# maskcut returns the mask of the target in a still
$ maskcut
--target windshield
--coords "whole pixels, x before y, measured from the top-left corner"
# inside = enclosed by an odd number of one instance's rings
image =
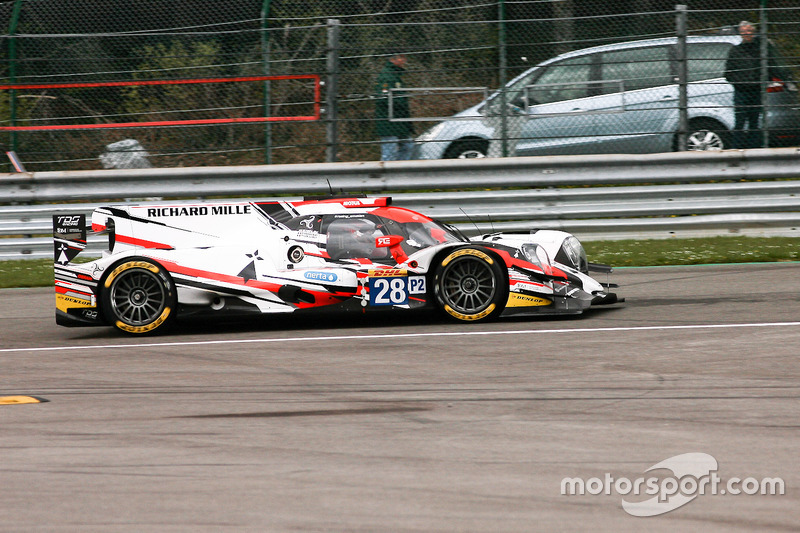
[[[403,209],[390,207],[382,210],[379,218],[387,234],[398,235],[404,238],[402,245],[405,252],[409,255],[419,250],[444,243],[453,242],[462,242],[467,239],[456,229],[437,222],[417,213]]]
[[[389,235],[397,235],[404,238],[400,245],[407,256],[420,250],[448,242],[462,242],[466,240],[458,230],[436,222],[420,214],[403,208],[388,207],[375,210],[372,215],[361,213],[297,217],[302,227],[309,229],[297,231],[304,234],[310,231],[317,231],[325,236],[326,248],[329,255],[333,260],[360,258],[366,258],[381,263],[393,263],[394,260],[389,248],[377,246],[376,238]]]

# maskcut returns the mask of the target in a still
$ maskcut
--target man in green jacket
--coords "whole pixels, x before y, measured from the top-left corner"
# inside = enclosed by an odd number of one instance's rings
[[[391,89],[391,118],[395,119],[410,118],[409,103],[405,92],[397,89],[403,89],[402,78],[405,71],[406,58],[404,54],[397,53],[389,58],[378,77],[375,91],[376,99],[376,132],[381,142],[381,160],[386,161],[410,159],[413,146],[413,126],[411,122],[402,122],[390,121],[389,96]]]

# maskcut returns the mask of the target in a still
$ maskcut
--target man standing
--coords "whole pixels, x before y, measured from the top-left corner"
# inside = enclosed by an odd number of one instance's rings
[[[398,53],[390,56],[377,79],[376,90],[376,131],[381,143],[381,160],[386,161],[410,159],[413,146],[413,126],[411,122],[400,122],[390,121],[389,96],[391,90],[391,119],[410,118],[410,111],[408,99],[404,92],[397,89],[403,89],[402,77],[405,72],[406,56]]]
[[[752,148],[760,146],[759,137],[759,120],[762,114],[761,59],[761,47],[760,40],[755,34],[755,28],[750,22],[742,21],[738,27],[742,40],[740,44],[731,48],[726,65],[726,80],[732,84],[734,88],[735,123],[733,134],[733,148]],[[771,52],[769,55],[769,70],[768,79],[772,78],[775,73]]]

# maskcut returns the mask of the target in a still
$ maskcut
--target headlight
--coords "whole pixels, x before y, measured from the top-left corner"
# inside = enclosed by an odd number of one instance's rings
[[[544,248],[534,243],[526,243],[522,245],[521,249],[526,260],[531,263],[538,266],[546,273],[550,273],[551,271],[550,267],[551,263],[548,254]]]
[[[581,272],[588,273],[588,262],[584,248],[577,238],[573,236],[568,236],[563,242],[560,250],[556,257],[556,261],[558,261],[572,267]]]

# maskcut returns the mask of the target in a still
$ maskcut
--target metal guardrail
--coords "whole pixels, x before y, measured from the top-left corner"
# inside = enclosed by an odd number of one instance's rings
[[[800,177],[800,150],[789,148],[652,154],[560,156],[450,160],[275,165],[41,172],[0,175],[0,204],[17,203],[47,203],[68,201],[150,197],[247,196],[287,194],[324,194],[333,189],[337,191],[379,193],[407,190],[462,190],[470,188],[507,187],[525,188],[652,183],[703,182],[718,180],[750,180]]]
[[[462,160],[345,163],[265,166],[25,173],[0,175],[0,204],[0,230],[0,259],[47,257],[51,254],[51,215],[59,213],[90,212],[97,206],[124,202],[113,198],[173,197],[199,202],[214,196],[272,199],[277,195],[327,194],[331,192],[391,194],[398,204],[455,224],[469,234],[493,231],[526,231],[532,228],[568,230],[584,239],[610,239],[741,233],[794,235],[800,227],[800,149],[776,149],[716,152],[692,152],[644,155],[608,155]],[[401,192],[411,190],[434,190],[438,192]]]

